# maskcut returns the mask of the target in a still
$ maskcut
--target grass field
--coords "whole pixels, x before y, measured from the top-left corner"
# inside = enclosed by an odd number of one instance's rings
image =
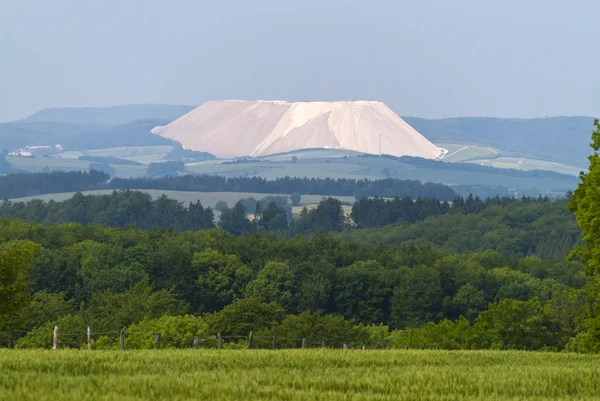
[[[214,207],[218,201],[223,200],[231,207],[239,200],[243,198],[253,197],[257,200],[270,196],[283,196],[279,194],[250,193],[236,192],[193,192],[179,191],[157,190],[139,190],[148,193],[155,199],[164,194],[170,198],[175,199],[186,204],[199,200],[203,206],[207,206]],[[26,202],[33,199],[40,199],[46,201],[52,200],[57,201],[63,201],[72,197],[74,193],[66,193],[46,194],[28,197],[10,199],[15,202]],[[324,196],[320,195],[302,195],[300,205],[315,205],[321,201]],[[87,191],[81,192],[85,195],[99,195],[110,194],[114,190],[96,190],[94,191]],[[349,202],[353,203],[355,201],[354,197],[346,196],[334,196],[342,202]]]
[[[35,173],[44,171],[46,168],[52,171],[70,171],[79,170],[88,171],[92,163],[88,161],[83,161],[76,158],[45,158],[41,157],[35,158],[31,158],[8,156],[7,159],[15,168]],[[131,178],[143,177],[147,175],[148,165],[111,165],[116,171],[116,177]]]
[[[69,158],[76,159],[81,156],[85,155],[89,156],[112,157],[136,161],[143,164],[148,164],[151,162],[158,162],[163,161],[162,158],[168,154],[173,148],[172,146],[141,146],[139,147],[126,147],[97,149],[87,149],[76,151],[71,151],[63,152],[57,155],[63,158]]]
[[[491,148],[476,145],[458,144],[452,144],[443,143],[435,145],[448,150],[448,153],[443,158],[444,161],[449,162],[462,162],[479,158],[486,157],[488,158],[497,156],[500,152]]]
[[[585,170],[584,168],[542,160],[528,158],[506,157],[497,157],[499,158],[474,160],[470,162],[472,163],[490,167],[501,168],[506,168],[522,170],[546,170],[558,172],[559,173],[579,176],[580,171]]]
[[[41,172],[46,166],[51,170],[62,170],[66,171],[73,170],[84,170],[88,169],[91,163],[88,161],[83,161],[75,159],[59,158],[45,158],[41,157],[35,158],[18,157],[14,156],[8,156],[7,159],[13,167],[26,170],[33,172]]]
[[[208,350],[114,351],[18,351],[0,350],[0,398],[4,401],[68,401],[101,400],[105,401],[156,400],[186,401],[191,400],[359,400],[364,401],[397,400],[554,400],[598,400],[600,377],[600,357],[571,354],[488,351],[344,351],[339,350],[231,351]]]

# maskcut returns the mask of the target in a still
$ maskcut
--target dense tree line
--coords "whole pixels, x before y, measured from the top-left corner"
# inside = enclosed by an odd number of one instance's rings
[[[181,161],[167,161],[165,162],[153,162],[149,164],[148,169],[148,176],[155,177],[175,174],[179,171],[185,170],[185,164]]]
[[[493,249],[509,254],[532,255],[560,261],[580,242],[579,230],[573,215],[567,209],[567,201],[549,201],[543,198],[490,198],[484,201],[472,197],[455,199],[451,204],[428,198],[413,201],[407,198],[390,200],[376,199],[364,199],[355,203],[349,216],[345,211],[341,202],[334,198],[325,198],[313,209],[304,208],[293,220],[290,207],[285,196],[269,196],[257,201],[252,198],[242,199],[230,208],[226,204],[216,207],[221,212],[216,223],[223,229],[235,235],[254,233],[272,233],[288,237],[340,231],[342,239],[365,244],[401,244],[413,241],[423,245],[432,244],[457,252],[475,252]],[[197,202],[186,205],[165,196],[153,200],[149,194],[139,191],[123,190],[107,195],[83,195],[79,192],[70,199],[60,202],[45,202],[35,199],[26,203],[6,201],[0,203],[0,217],[14,218],[46,224],[75,222],[81,224],[100,224],[116,227],[161,228],[172,229],[178,232],[189,230],[193,231],[213,228],[215,215],[212,209]],[[388,221],[397,223],[384,225]]]
[[[198,176],[191,175],[156,178],[140,178],[134,179],[114,178],[108,183],[110,176],[92,171],[85,173],[78,171],[28,174],[30,173],[11,174],[0,177],[0,198],[15,198],[48,193],[71,192],[98,189],[145,189],[211,192],[242,192],[265,193],[288,195],[295,193],[309,195],[354,196],[358,199],[375,196],[382,197],[433,197],[443,200],[450,201],[457,195],[451,188],[442,184],[428,183],[412,180],[385,179],[372,181],[368,180],[297,178],[288,177],[269,180],[257,177],[242,177],[230,178],[204,175]],[[182,167],[181,162],[152,163],[149,169],[150,175],[163,175],[172,173]]]
[[[147,192],[125,190],[115,191],[109,195],[84,195],[78,192],[71,198],[62,202],[45,202],[39,199],[34,199],[26,203],[6,201],[0,203],[0,217],[15,218],[47,224],[52,224],[72,222],[80,224],[99,224],[116,227],[122,227],[133,226],[145,229],[154,228],[170,228],[177,231],[209,229],[214,227],[214,212],[210,207],[204,208],[200,202],[190,203],[187,207],[179,202],[164,195],[154,200]]]
[[[114,178],[110,184],[110,188],[117,189],[145,189],[191,191],[208,192],[245,192],[283,194],[289,195],[293,193],[332,196],[354,196],[358,199],[375,196],[382,197],[403,197],[408,196],[412,198],[425,197],[435,197],[442,200],[451,201],[456,195],[452,189],[446,185],[433,183],[421,183],[421,181],[392,179],[376,180],[327,179],[286,177],[272,180],[256,177],[234,177],[210,176],[206,175],[198,176],[187,175],[189,176],[167,177],[157,179],[143,178],[128,179],[120,178]]]
[[[535,349],[545,345],[561,348],[579,327],[577,321],[579,314],[564,313],[586,309],[579,296],[585,283],[581,265],[576,262],[554,262],[535,257],[521,258],[492,251],[460,255],[427,246],[367,246],[350,244],[328,236],[286,238],[277,236],[250,235],[234,236],[220,229],[180,233],[168,230],[121,229],[73,224],[44,226],[20,221],[0,219],[0,269],[16,269],[23,285],[15,287],[20,297],[0,297],[0,302],[10,302],[11,317],[2,317],[0,331],[10,328],[30,333],[16,343],[20,346],[48,345],[48,333],[58,323],[66,333],[91,325],[97,331],[119,331],[124,327],[153,331],[152,327],[193,324],[212,334],[219,331],[229,336],[246,335],[250,331],[275,334],[283,338],[312,335],[312,339],[361,343],[401,338],[404,331],[398,332],[389,329],[408,330],[447,319],[455,321],[462,316],[485,336],[488,331],[481,321],[490,321],[488,311],[501,310],[494,319],[512,327],[506,329],[510,347],[520,348],[520,334],[528,329],[532,319],[546,319],[546,314],[559,316],[552,325],[534,326],[541,331],[551,330],[553,341],[539,341],[530,346]],[[514,308],[507,299],[540,304],[530,314],[518,319],[504,317],[502,308]],[[105,339],[108,344],[116,344],[117,334]],[[492,340],[481,340],[481,347],[490,346]],[[27,252],[35,252],[35,261],[31,263]],[[8,310],[3,303],[0,310]]]
[[[574,259],[578,259],[586,263],[586,272],[588,276],[588,296],[587,301],[590,306],[583,329],[571,343],[571,349],[579,351],[600,353],[600,235],[600,195],[598,191],[600,184],[600,156],[598,152],[600,148],[600,121],[595,120],[591,146],[594,151],[589,158],[589,170],[580,176],[581,182],[570,199],[569,208],[575,215],[578,223],[581,228],[584,244],[574,249],[570,256]]]
[[[356,227],[363,228],[382,226],[395,223],[400,221],[412,223],[423,220],[428,217],[456,213],[468,214],[473,213],[480,213],[490,205],[499,205],[503,206],[517,202],[529,203],[534,202],[549,202],[548,198],[535,198],[525,197],[518,199],[503,197],[497,197],[488,198],[484,201],[477,197],[470,195],[466,198],[457,197],[450,203],[433,198],[417,198],[414,202],[410,197],[396,198],[389,200],[378,198],[364,198],[353,204],[351,217]]]
[[[340,235],[346,241],[364,244],[400,244],[412,242],[419,244],[432,244],[455,252],[477,252],[493,249],[506,254],[515,254],[523,257],[533,255],[546,259],[563,260],[572,249],[581,242],[580,231],[573,215],[567,209],[568,200],[545,202],[510,202],[506,205],[489,205],[479,213],[456,213],[435,217],[429,217],[422,221],[414,223],[401,222],[385,226],[359,230],[348,230]]]
[[[77,171],[65,172],[35,173],[25,173],[9,174],[4,176],[0,176],[0,199],[23,197],[49,193],[73,192],[97,189],[107,182],[110,176],[103,172],[93,170],[88,172]]]

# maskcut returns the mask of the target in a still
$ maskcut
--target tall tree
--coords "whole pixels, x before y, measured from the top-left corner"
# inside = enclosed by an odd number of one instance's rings
[[[593,275],[600,271],[600,157],[598,153],[600,146],[600,124],[598,120],[594,120],[595,129],[592,134],[592,142],[590,145],[593,150],[592,155],[588,157],[589,163],[589,168],[587,172],[580,172],[580,178],[581,182],[573,193],[570,200],[569,207],[574,213],[581,228],[585,245],[576,249],[572,255],[581,257],[588,267],[588,274]]]
[[[0,249],[0,329],[6,328],[11,324],[18,323],[14,321],[20,314],[22,310],[28,306],[29,302],[29,296],[28,289],[30,284],[29,277],[29,271],[34,259],[36,245],[29,242],[20,243],[16,242],[8,244]]]
[[[600,279],[598,275],[600,271],[600,157],[598,153],[600,146],[600,121],[594,120],[595,129],[592,133],[592,141],[590,145],[594,152],[588,157],[589,163],[589,171],[580,173],[580,183],[570,199],[569,207],[574,213],[582,232],[585,245],[578,247],[570,255],[579,258],[585,262],[589,279],[588,288],[588,295],[590,299],[590,318],[586,323],[587,332],[579,334],[574,341],[580,343],[585,343],[585,345],[577,350],[600,352]],[[587,341],[582,341],[582,336],[587,336]]]

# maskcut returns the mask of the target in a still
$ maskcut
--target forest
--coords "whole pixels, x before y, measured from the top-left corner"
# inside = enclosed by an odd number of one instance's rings
[[[302,337],[329,343],[367,344],[371,347],[417,347],[528,349],[566,349],[579,331],[590,304],[586,301],[586,279],[582,263],[564,260],[565,253],[554,260],[535,256],[535,247],[525,254],[502,247],[502,252],[493,250],[481,235],[470,238],[485,251],[443,249],[430,244],[417,244],[411,240],[389,245],[354,242],[332,237],[323,230],[316,234],[295,236],[269,234],[266,230],[234,235],[220,228],[179,232],[165,228],[112,228],[97,224],[74,223],[42,225],[15,219],[0,219],[0,265],[12,279],[9,293],[0,302],[11,302],[0,317],[0,331],[18,347],[46,347],[55,324],[67,331],[83,333],[88,325],[101,332],[151,332],[164,329],[172,334],[165,346],[180,346],[191,332],[221,333],[231,339],[247,336],[248,332],[293,339]],[[535,233],[527,220],[548,205],[565,205],[565,202],[513,201],[484,208],[503,216],[498,220],[524,219],[513,224],[529,231],[521,237],[548,237],[546,224],[539,224]],[[131,335],[128,339],[129,346],[142,348],[154,345],[148,337]],[[118,333],[97,338],[97,347],[116,347]],[[460,213],[429,217],[425,222],[451,217],[458,220],[480,215]],[[61,346],[80,347],[82,338],[62,338]],[[326,223],[333,229],[336,223],[321,216],[314,219]],[[489,235],[502,233],[500,224],[488,231]],[[272,203],[272,219],[277,219],[279,207]],[[280,346],[296,346],[293,340],[281,341]],[[132,197],[144,195],[130,190]]]
[[[359,199],[346,216],[338,199],[324,198],[316,207],[288,220],[283,198],[272,197],[266,205],[245,198],[230,208],[222,208],[215,228],[213,210],[198,203],[185,206],[164,196],[153,201],[146,193],[131,190],[115,191],[110,195],[86,196],[79,194],[64,202],[3,203],[0,209],[0,331],[5,343],[18,348],[49,347],[53,328],[58,325],[68,335],[61,337],[61,347],[84,348],[86,327],[93,327],[95,349],[119,347],[119,332],[128,333],[127,343],[129,348],[153,348],[152,332],[166,333],[164,347],[186,347],[191,336],[222,334],[227,348],[245,348],[249,332],[256,334],[255,348],[271,348],[276,337],[280,348],[297,347],[299,338],[314,344],[365,346],[377,348],[510,349],[555,351],[600,352],[600,279],[600,241],[597,215],[600,205],[596,189],[600,180],[600,124],[596,122],[589,171],[581,175],[581,185],[565,200],[453,197],[450,203],[440,198]],[[183,181],[206,180],[232,187],[238,181],[203,177],[182,177]],[[280,181],[294,187],[303,180]],[[245,208],[254,204],[254,215]]]
[[[404,245],[370,246],[351,244],[326,236],[286,238],[253,234],[236,237],[219,229],[179,233],[162,229],[149,230],[108,228],[97,225],[85,226],[74,224],[44,226],[13,220],[1,220],[0,233],[3,239],[1,265],[7,265],[20,252],[26,254],[24,264],[36,258],[27,276],[19,279],[24,282],[31,280],[32,298],[29,304],[26,296],[9,298],[14,305],[0,322],[13,329],[28,332],[16,344],[37,346],[54,324],[78,329],[88,325],[110,331],[133,325],[153,325],[152,319],[191,315],[206,322],[212,330],[231,335],[246,335],[245,331],[286,331],[286,325],[296,326],[299,319],[325,320],[320,324],[358,326],[356,336],[364,336],[377,325],[400,329],[464,318],[476,331],[493,304],[502,313],[514,308],[529,309],[531,304],[539,303],[540,319],[560,314],[562,308],[586,309],[583,300],[585,278],[578,262],[555,262],[534,257],[520,258],[491,251],[467,254],[458,254],[427,246]],[[553,321],[556,339],[546,345],[563,348],[575,329],[577,315],[562,316],[566,321]],[[524,338],[506,338],[505,348],[519,347]],[[492,340],[481,338],[475,347],[489,347]],[[526,324],[529,316],[522,321],[509,321],[502,324]]]
[[[153,200],[149,193],[132,190],[121,190],[105,195],[84,195],[77,193],[71,198],[62,202],[33,200],[26,203],[6,201],[0,203],[0,218],[13,218],[45,224],[77,223],[82,225],[97,224],[114,227],[160,228],[171,229],[177,232],[211,229],[217,226],[235,235],[254,233],[269,233],[289,237],[319,233],[335,233],[347,241],[368,244],[401,244],[411,242],[424,245],[431,244],[457,252],[477,252],[492,249],[508,254],[525,256],[532,255],[559,261],[580,242],[579,228],[572,213],[567,210],[567,200],[551,201],[546,198],[489,198],[484,201],[476,197],[457,197],[448,202],[432,198],[418,198],[414,201],[407,197],[390,199],[364,198],[354,203],[350,215],[346,214],[340,201],[333,198],[325,198],[311,210],[304,208],[298,216],[293,216],[288,196],[268,196],[259,200],[252,198],[242,199],[230,208],[224,201],[217,204],[218,213],[196,201],[187,205],[163,195]]]

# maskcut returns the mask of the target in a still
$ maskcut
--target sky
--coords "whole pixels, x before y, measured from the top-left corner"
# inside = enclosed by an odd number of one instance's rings
[[[249,99],[302,101],[365,100],[383,101],[400,115],[433,118],[466,116],[533,117],[564,115],[600,116],[600,48],[598,41],[600,2],[593,0],[513,0],[493,1],[471,0],[170,0],[1,0],[0,9],[0,121],[18,120],[42,108],[150,103],[198,105],[208,100]]]

